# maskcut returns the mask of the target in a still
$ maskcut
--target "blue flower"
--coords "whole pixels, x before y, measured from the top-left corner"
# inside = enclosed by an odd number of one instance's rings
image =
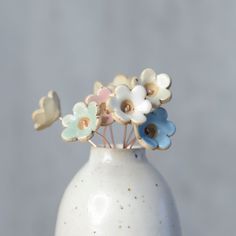
[[[147,115],[147,121],[143,124],[138,126],[134,126],[136,136],[140,144],[146,148],[155,150],[156,149],[164,150],[168,149],[171,145],[171,141],[170,137],[175,133],[176,129],[175,125],[170,121],[167,120],[168,115],[166,110],[163,108],[157,108],[157,109]]]

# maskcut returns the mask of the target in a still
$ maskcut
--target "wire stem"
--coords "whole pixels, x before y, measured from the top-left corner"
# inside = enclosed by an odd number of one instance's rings
[[[136,141],[136,137],[132,139],[126,146],[127,150],[130,145],[130,149],[131,149],[133,145],[134,145]]]
[[[126,146],[127,130],[127,123],[125,126],[124,133],[123,144],[123,148],[127,147]]]
[[[105,128],[104,126],[103,135],[105,137],[106,137],[107,125]],[[106,147],[106,142],[104,138],[103,141],[104,147]]]
[[[102,137],[103,140],[108,144],[109,148],[112,148],[110,143],[107,139],[106,137],[105,137],[101,134],[99,132],[95,131],[95,133],[99,135],[101,137]]]
[[[113,128],[111,124],[109,127],[111,139],[112,140],[113,148],[115,148],[116,147],[114,137]]]
[[[127,144],[130,142],[131,136],[132,136],[134,132],[134,128],[132,126],[132,129],[129,134],[126,142],[126,146],[127,148]]]
[[[93,147],[97,147],[97,145],[93,142],[90,140],[88,141]]]
[[[137,140],[135,137],[131,142],[130,149],[132,149],[132,148],[136,142]]]

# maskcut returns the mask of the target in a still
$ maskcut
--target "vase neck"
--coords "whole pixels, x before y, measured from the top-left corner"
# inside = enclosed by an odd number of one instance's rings
[[[112,148],[92,147],[91,149],[89,161],[91,162],[104,163],[115,163],[127,161],[141,161],[145,162],[146,160],[146,153],[144,148],[124,149],[116,148]]]

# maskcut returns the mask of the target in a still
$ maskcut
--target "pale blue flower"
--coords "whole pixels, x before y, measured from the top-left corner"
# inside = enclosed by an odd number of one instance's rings
[[[172,122],[167,120],[168,115],[166,110],[163,108],[157,108],[157,109],[147,115],[147,121],[143,124],[139,126],[135,126],[135,132],[138,140],[141,145],[149,149],[158,149],[163,150],[168,149],[171,145],[171,141],[170,137],[175,134],[176,128],[175,126]]]
[[[97,116],[99,111],[97,104],[94,102],[89,103],[88,106],[82,102],[75,104],[75,105],[73,109],[73,115],[68,115],[63,118],[62,121],[63,126],[67,128],[62,132],[62,138],[66,141],[78,141],[76,140],[83,141],[81,142],[87,141],[93,137],[94,133],[99,127],[101,122],[100,117]]]

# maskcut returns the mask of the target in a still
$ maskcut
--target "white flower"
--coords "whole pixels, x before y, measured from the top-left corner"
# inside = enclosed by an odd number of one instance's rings
[[[108,109],[112,112],[113,118],[119,123],[123,124],[127,124],[131,122],[135,124],[142,124],[146,121],[146,117],[145,114],[147,114],[151,112],[152,107],[151,102],[146,99],[145,98],[147,94],[145,89],[143,86],[139,85],[135,86],[131,91],[127,86],[123,85],[119,85],[121,86],[117,86],[114,92],[114,96],[110,97],[110,98],[107,103],[107,105]]]
[[[166,74],[159,74],[157,75],[154,70],[148,68],[148,69],[143,70],[138,81],[138,83],[145,87],[147,92],[147,98],[152,104],[154,108],[158,107],[162,104],[168,102],[171,98],[172,95],[170,90],[169,89],[171,85],[171,78]]]

